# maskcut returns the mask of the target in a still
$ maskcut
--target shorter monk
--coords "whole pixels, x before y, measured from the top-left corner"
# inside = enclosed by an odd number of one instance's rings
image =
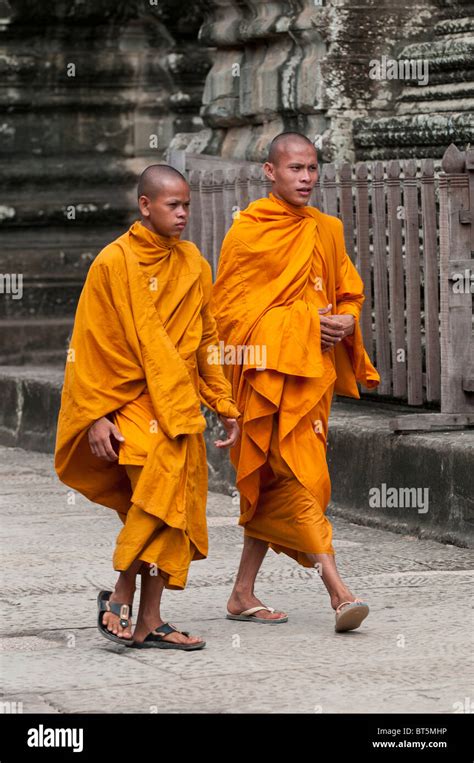
[[[100,591],[98,598],[98,627],[103,636],[129,646],[192,650],[203,648],[205,641],[163,621],[160,610],[163,588],[183,590],[191,561],[206,558],[208,551],[206,516],[207,464],[203,432],[206,426],[200,403],[217,413],[227,432],[227,439],[214,441],[217,448],[228,448],[236,443],[239,433],[237,419],[240,415],[220,365],[208,362],[218,341],[216,325],[209,308],[212,280],[210,266],[193,243],[179,240],[188,218],[190,194],[186,180],[179,172],[165,165],[151,165],[139,180],[138,197],[141,220],[134,222],[128,231],[103,249],[92,263],[78,304],[66,368],[56,442],[55,467],[60,480],[95,502],[116,510],[123,524],[114,552],[113,567],[120,573],[114,591]],[[138,571],[141,575],[140,607],[133,637],[131,630],[132,604]]]

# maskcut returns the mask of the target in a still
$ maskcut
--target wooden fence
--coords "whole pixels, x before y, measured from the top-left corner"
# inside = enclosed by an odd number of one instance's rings
[[[472,258],[474,247],[474,149],[463,153],[452,144],[447,150],[439,166],[430,159],[347,164],[323,164],[310,203],[326,213],[340,217],[344,225],[346,249],[364,281],[366,298],[361,317],[361,326],[366,347],[381,376],[381,383],[373,396],[441,409],[441,414],[423,414],[423,427],[474,424],[474,345],[472,333],[472,296],[474,289],[474,272]],[[187,176],[191,190],[191,209],[188,236],[201,250],[211,264],[215,276],[222,240],[236,213],[254,200],[267,195],[271,185],[264,175],[261,165],[247,162],[234,163],[215,157],[187,154],[183,151],[171,151],[166,160]],[[420,418],[412,415],[396,418],[393,423],[393,429],[420,428]]]

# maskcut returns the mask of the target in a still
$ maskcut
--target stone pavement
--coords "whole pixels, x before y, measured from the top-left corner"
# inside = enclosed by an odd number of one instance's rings
[[[193,563],[186,591],[165,591],[163,615],[172,622],[208,640],[205,650],[194,652],[130,650],[106,641],[96,630],[96,596],[99,589],[112,587],[116,576],[110,562],[116,536],[121,525],[113,510],[94,505],[69,491],[55,476],[50,455],[0,446],[2,593],[1,647],[2,699],[25,713],[178,712],[417,713],[472,712],[472,626],[469,594],[472,587],[473,551],[350,523],[339,517],[332,517],[339,570],[353,592],[370,603],[371,613],[358,632],[335,634],[334,617],[325,589],[315,570],[302,568],[288,558],[269,551],[258,579],[257,594],[269,605],[289,611],[290,622],[273,627],[225,620],[223,615],[242,547],[242,533],[234,516],[239,512],[229,497],[210,492],[208,505],[210,558]]]

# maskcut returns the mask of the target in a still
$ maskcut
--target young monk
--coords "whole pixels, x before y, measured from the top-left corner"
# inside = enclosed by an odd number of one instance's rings
[[[227,448],[237,442],[239,412],[231,396],[231,388],[219,365],[208,363],[208,346],[218,342],[215,322],[210,311],[211,268],[193,243],[179,240],[188,218],[190,189],[183,175],[167,165],[152,165],[139,177],[138,200],[141,218],[128,231],[103,249],[92,263],[78,304],[66,368],[56,442],[55,467],[60,479],[92,501],[116,509],[123,524],[113,555],[113,568],[120,572],[114,592],[100,591],[98,622],[100,632],[109,639],[137,647],[151,646],[189,650],[202,648],[206,642],[163,621],[159,610],[163,588],[184,590],[191,561],[206,558],[208,547],[206,519],[207,465],[203,431],[206,425],[199,403],[217,412],[227,432],[227,439],[214,442],[218,448]],[[131,630],[132,604],[138,571],[141,575],[140,607],[133,637]]]
[[[363,283],[345,250],[342,221],[307,205],[318,174],[316,149],[308,138],[298,133],[282,133],[272,141],[264,172],[273,184],[270,196],[253,202],[236,218],[223,243],[212,302],[221,341],[227,345],[248,347],[243,364],[226,365],[238,408],[243,414],[241,438],[231,452],[241,498],[240,524],[244,527],[244,545],[239,570],[227,607],[229,618],[271,624],[287,622],[287,614],[265,606],[254,594],[254,581],[269,546],[278,553],[285,553],[304,567],[317,567],[336,613],[336,631],[355,629],[368,613],[368,605],[353,595],[338,574],[332,542],[332,527],[325,514],[330,497],[330,481],[326,458],[328,420],[333,393],[359,398],[357,380],[371,389],[381,381],[363,346],[359,320],[363,300]],[[265,370],[251,360],[266,352]]]

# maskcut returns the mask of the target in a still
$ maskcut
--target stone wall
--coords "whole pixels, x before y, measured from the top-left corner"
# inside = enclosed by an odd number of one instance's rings
[[[263,161],[271,138],[283,129],[299,129],[315,140],[322,161],[441,155],[450,141],[462,148],[473,133],[472,4],[458,0],[357,0],[193,0],[184,5],[168,0],[0,0],[0,236],[0,274],[22,274],[24,295],[20,301],[5,293],[0,294],[0,363],[62,360],[77,299],[90,263],[102,247],[125,229],[135,215],[135,180],[145,165],[162,158],[169,147],[236,160]],[[429,84],[369,77],[370,61],[384,57],[429,63]]]
[[[441,156],[451,141],[462,147],[469,140],[474,128],[472,113],[474,87],[473,66],[472,3],[456,0],[399,0],[392,2],[381,0],[323,0],[279,1],[253,0],[214,0],[214,8],[200,30],[200,42],[217,48],[212,69],[208,73],[201,112],[206,128],[199,136],[191,136],[190,152],[199,150],[229,158],[263,161],[269,142],[274,135],[285,129],[302,131],[314,140],[324,161],[352,161],[360,159]],[[172,147],[188,148],[189,136],[177,135]],[[377,71],[371,61],[379,61],[382,67]],[[389,79],[395,72],[399,79]]]
[[[4,292],[0,300],[0,362],[50,361],[63,356],[77,299],[89,264],[103,246],[120,234],[136,214],[135,188],[137,175],[146,165],[161,158],[175,132],[201,129],[199,110],[205,78],[211,64],[207,47],[196,41],[205,1],[193,2],[185,13],[173,2],[162,0],[156,4],[134,0],[48,0],[0,0],[0,171],[2,179],[0,190],[0,274],[22,274],[24,295],[19,300]]]

